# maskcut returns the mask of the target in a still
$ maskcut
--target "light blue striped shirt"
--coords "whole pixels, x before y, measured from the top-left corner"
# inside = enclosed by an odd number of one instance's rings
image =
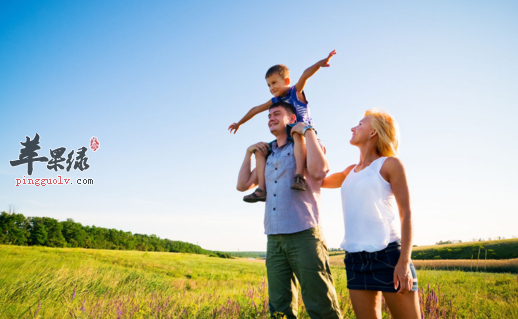
[[[320,209],[320,189],[323,182],[318,182],[311,178],[306,168],[305,171],[306,185],[306,191],[293,190],[290,188],[294,177],[296,173],[296,164],[294,154],[294,143],[289,139],[286,144],[277,148],[277,141],[273,142],[272,148],[272,152],[267,159],[265,174],[267,194],[264,220],[265,234],[269,235],[278,234],[287,234],[299,232],[313,227],[320,224],[319,207]]]

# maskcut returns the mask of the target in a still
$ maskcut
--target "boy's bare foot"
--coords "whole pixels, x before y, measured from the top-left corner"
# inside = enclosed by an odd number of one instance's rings
[[[300,174],[296,174],[293,180],[293,182],[291,186],[291,189],[302,191],[305,191],[306,189],[306,182],[305,178],[301,175]]]
[[[251,194],[243,197],[244,202],[253,203],[260,201],[265,202],[266,200],[266,191],[259,188],[258,188]]]

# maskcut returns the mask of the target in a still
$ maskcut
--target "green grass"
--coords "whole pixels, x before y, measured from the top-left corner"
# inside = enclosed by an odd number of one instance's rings
[[[473,242],[453,244],[413,247],[412,252],[412,259],[424,260],[433,259],[438,259],[442,260],[449,259],[472,259],[476,260],[480,257],[481,260],[486,259],[486,249],[487,251],[487,259],[509,259],[518,258],[518,239],[506,239],[504,240],[500,240]]]
[[[0,245],[0,318],[91,318],[100,316],[106,318],[267,318],[267,289],[265,281],[266,270],[262,262],[213,258],[201,255],[151,252],[98,250],[89,249],[6,246]],[[440,286],[439,302],[436,311],[446,310],[448,317],[452,313],[448,305],[442,307],[440,300],[443,296],[447,305],[451,299],[454,312],[461,318],[518,318],[518,284],[516,275],[506,274],[471,273],[440,271],[418,271],[420,286],[425,288],[422,296],[432,296]],[[345,318],[354,318],[346,288],[346,276],[343,267],[333,267],[333,274]],[[301,318],[308,318],[301,303]],[[385,311],[384,318],[390,318]],[[425,287],[430,283],[430,291]]]

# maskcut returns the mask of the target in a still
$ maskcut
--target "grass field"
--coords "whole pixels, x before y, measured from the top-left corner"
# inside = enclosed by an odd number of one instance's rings
[[[411,260],[417,269],[426,270],[456,270],[476,272],[512,273],[518,273],[518,259],[500,260],[466,260],[457,259],[453,260]],[[335,267],[344,267],[343,259],[345,255],[343,251],[339,254],[334,254],[330,256],[330,264]]]
[[[81,249],[11,246],[0,246],[0,318],[114,318],[268,318],[267,303],[267,289],[264,263],[244,260],[213,258],[201,255]],[[518,318],[518,283],[515,274],[499,274],[420,270],[418,273],[422,303],[426,318],[441,317],[456,318]],[[343,266],[333,267],[333,274],[344,318],[354,318],[346,288],[346,278]],[[301,303],[300,318],[308,318]],[[390,318],[385,311],[384,318]]]
[[[518,273],[518,259],[510,259],[508,260],[413,260],[413,263],[417,269],[430,270],[457,270],[475,272],[485,272],[508,273]]]
[[[474,260],[481,259],[509,259],[518,258],[518,239],[510,239],[461,243],[453,244],[435,245],[427,246],[413,247],[412,252],[412,259],[420,260],[433,259],[438,259],[442,260],[449,259],[463,259],[467,260],[473,258]]]

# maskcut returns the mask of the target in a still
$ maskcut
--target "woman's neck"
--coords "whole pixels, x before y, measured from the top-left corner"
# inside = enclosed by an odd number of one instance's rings
[[[379,158],[380,158],[380,156],[376,151],[376,150],[375,146],[371,145],[367,145],[363,146],[360,146],[360,160],[355,171],[359,171],[367,167],[374,161]]]

